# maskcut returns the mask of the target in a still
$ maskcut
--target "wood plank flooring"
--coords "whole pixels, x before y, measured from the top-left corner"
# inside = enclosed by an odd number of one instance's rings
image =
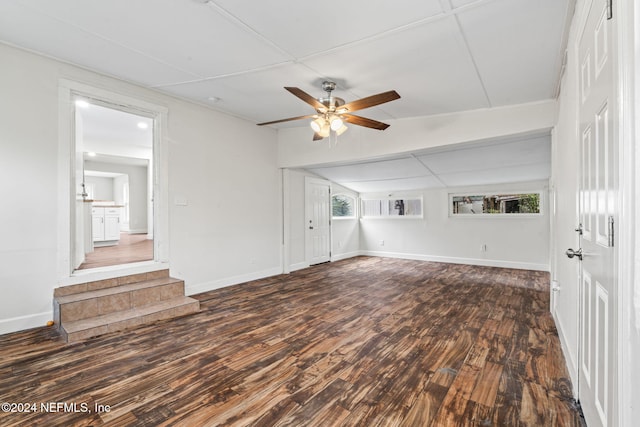
[[[41,328],[0,337],[0,402],[23,403],[59,402],[76,405],[78,411],[43,412],[13,413],[0,412],[0,425],[226,426],[580,426],[582,422],[574,400],[554,324],[549,312],[548,273],[380,258],[358,257],[197,295],[202,312],[130,331],[105,335],[80,344],[65,345],[58,340],[54,329]]]
[[[118,245],[101,247],[96,247],[93,252],[86,254],[85,261],[79,266],[78,270],[131,263],[144,261],[153,260],[153,240],[147,238],[147,234],[136,234],[120,233],[120,240]]]

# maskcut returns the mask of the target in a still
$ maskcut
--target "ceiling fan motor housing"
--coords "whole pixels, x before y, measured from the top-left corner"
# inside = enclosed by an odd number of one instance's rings
[[[341,98],[331,96],[331,92],[336,89],[336,83],[329,81],[324,81],[322,84],[322,89],[327,92],[327,97],[318,98],[318,101],[326,107],[325,111],[319,109],[315,110],[319,113],[331,113],[335,112],[337,108],[345,104],[345,100]]]

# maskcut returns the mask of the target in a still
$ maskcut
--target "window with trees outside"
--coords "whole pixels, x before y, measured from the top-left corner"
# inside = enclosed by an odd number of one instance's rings
[[[356,216],[355,209],[356,205],[354,197],[344,194],[336,194],[332,196],[332,218],[355,218]]]
[[[491,216],[498,215],[524,214],[535,215],[541,214],[541,192],[534,192],[532,193],[521,193],[495,194],[491,195],[485,194],[450,194],[450,206],[452,215],[489,215]]]

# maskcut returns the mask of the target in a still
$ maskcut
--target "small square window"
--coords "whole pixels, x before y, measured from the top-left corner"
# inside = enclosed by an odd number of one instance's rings
[[[337,194],[332,196],[332,218],[355,218],[355,198],[345,194]]]

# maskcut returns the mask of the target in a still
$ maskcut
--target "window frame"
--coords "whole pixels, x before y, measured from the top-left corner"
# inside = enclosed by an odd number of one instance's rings
[[[545,207],[544,190],[517,190],[515,191],[507,190],[505,191],[468,191],[464,192],[448,193],[447,200],[447,210],[449,218],[537,218],[545,215]],[[483,212],[479,213],[464,213],[454,212],[453,205],[454,201],[454,197],[476,197],[481,196],[485,198],[498,195],[502,196],[519,195],[524,195],[537,194],[539,202],[539,212],[535,213],[501,213],[503,212],[487,213]]]
[[[353,220],[358,218],[358,197],[342,192],[338,192],[340,193],[331,194],[331,208],[332,220]],[[334,198],[341,196],[347,198],[351,200],[352,211],[352,215],[346,216],[335,216],[333,213],[333,208]]]
[[[422,195],[419,196],[399,196],[395,197],[391,196],[385,197],[367,197],[361,198],[360,209],[360,218],[365,220],[374,219],[424,219],[424,200]],[[406,203],[408,201],[419,201],[420,210],[420,214],[402,215],[392,215],[388,214],[382,215],[366,215],[365,203],[369,201],[377,201],[384,202],[397,201],[401,200]]]

